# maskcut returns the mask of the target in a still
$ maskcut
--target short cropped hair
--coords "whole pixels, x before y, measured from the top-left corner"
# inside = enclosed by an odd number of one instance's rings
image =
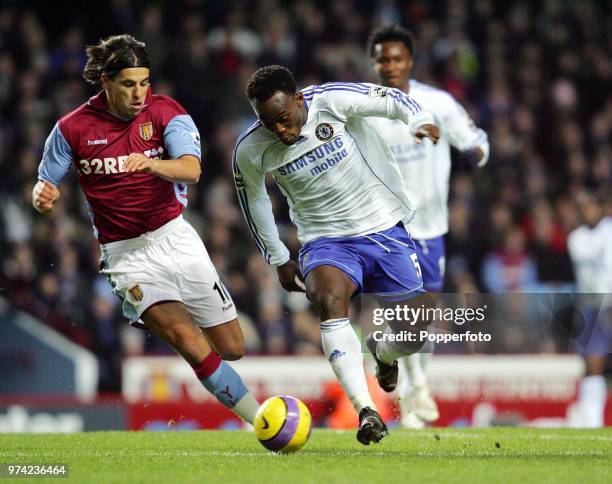
[[[297,90],[296,82],[292,73],[285,67],[278,65],[270,65],[259,69],[252,74],[248,81],[245,93],[250,102],[264,102],[271,98],[276,92],[280,91],[293,96]]]
[[[102,76],[104,74],[111,78],[118,74],[122,69],[136,67],[143,67],[150,68],[151,64],[149,54],[144,43],[127,34],[122,34],[109,37],[100,41],[98,45],[92,46],[88,46],[86,50],[87,56],[87,62],[83,72],[83,76],[86,81],[95,85],[99,84]]]
[[[368,42],[368,52],[370,57],[374,57],[375,53],[375,45],[385,42],[402,42],[406,47],[412,56],[414,53],[414,36],[409,30],[396,24],[381,27],[372,33]]]

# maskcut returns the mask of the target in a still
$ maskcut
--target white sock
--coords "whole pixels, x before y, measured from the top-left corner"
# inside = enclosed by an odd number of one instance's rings
[[[582,416],[582,426],[592,428],[603,427],[604,419],[604,412],[607,395],[607,391],[605,379],[602,375],[584,376],[580,382],[579,391],[579,399]]]
[[[427,367],[430,361],[434,351],[435,344],[432,340],[427,340],[423,347],[419,350],[420,360],[420,365],[424,373],[425,373]]]
[[[326,320],[320,323],[323,350],[336,376],[357,412],[366,406],[376,409],[369,393],[363,363],[363,356],[360,342],[352,327],[348,318]]]
[[[419,353],[413,354],[399,359],[404,365],[406,369],[406,374],[410,382],[413,387],[421,386],[427,383],[426,377],[422,363],[423,363],[423,354]]]
[[[256,413],[260,406],[260,405],[250,392],[247,392],[243,397],[231,410],[237,415],[244,420],[250,424],[253,424],[254,418]]]
[[[399,342],[395,341],[387,335],[393,335],[394,331],[388,326],[384,332],[385,337],[380,341],[377,342],[376,353],[377,358],[386,364],[391,365],[401,357],[410,355],[414,353],[414,349],[411,349],[411,344],[404,342]]]
[[[398,388],[398,393],[401,398],[408,398],[415,387],[427,384],[427,379],[425,371],[433,353],[434,343],[428,339],[419,352],[411,355],[402,357],[398,360],[403,369],[400,373]]]

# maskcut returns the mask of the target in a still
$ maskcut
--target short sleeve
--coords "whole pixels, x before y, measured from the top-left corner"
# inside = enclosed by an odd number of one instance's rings
[[[172,118],[165,127],[164,134],[164,143],[171,159],[176,159],[185,155],[191,155],[196,157],[201,160],[201,146],[200,135],[191,116],[187,114],[179,114]]]

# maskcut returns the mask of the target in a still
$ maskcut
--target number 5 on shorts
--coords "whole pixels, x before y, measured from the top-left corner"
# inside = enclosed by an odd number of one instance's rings
[[[418,261],[418,258],[416,253],[414,253],[410,255],[410,257],[414,265],[415,270],[418,277],[422,279],[422,273],[420,265]]]

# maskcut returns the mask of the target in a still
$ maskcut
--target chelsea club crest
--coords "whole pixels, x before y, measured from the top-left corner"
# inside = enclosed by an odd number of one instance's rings
[[[322,141],[328,141],[333,137],[334,133],[333,127],[328,123],[320,123],[316,128],[315,133],[316,137]]]

